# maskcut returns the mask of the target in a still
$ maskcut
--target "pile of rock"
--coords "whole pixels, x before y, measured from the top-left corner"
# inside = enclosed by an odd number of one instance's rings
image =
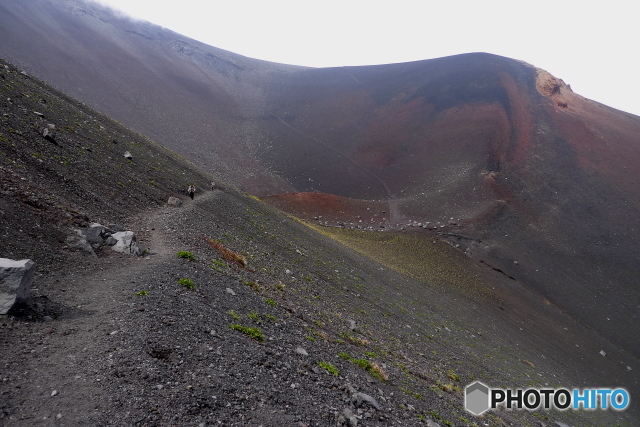
[[[121,226],[114,224],[106,226],[97,223],[93,223],[88,228],[80,229],[74,229],[74,234],[68,237],[67,242],[68,246],[89,252],[96,256],[95,250],[99,249],[104,246],[111,247],[111,249],[118,252],[140,256],[144,253],[143,247],[139,244],[133,231],[127,231]]]

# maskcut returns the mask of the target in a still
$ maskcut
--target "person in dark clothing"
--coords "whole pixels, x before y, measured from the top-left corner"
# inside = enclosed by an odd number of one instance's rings
[[[194,185],[189,185],[187,191],[188,192],[191,199],[193,200],[196,189]]]

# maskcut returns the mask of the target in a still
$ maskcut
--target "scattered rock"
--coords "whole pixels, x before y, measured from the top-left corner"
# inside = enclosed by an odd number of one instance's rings
[[[105,235],[106,229],[100,224],[94,223],[89,228],[82,230],[86,241],[91,244],[102,245],[103,243],[103,236]]]
[[[182,201],[179,199],[175,197],[169,197],[167,204],[171,206],[175,206],[178,207],[182,205]]]
[[[137,243],[135,234],[131,231],[125,231],[121,232],[113,233],[112,237],[116,239],[117,243],[110,248],[115,251],[128,254],[133,254],[139,256],[143,255],[143,250],[141,246]]]
[[[53,390],[51,393],[52,398],[53,397],[57,395],[58,395],[58,391],[57,390]]]
[[[286,269],[285,272],[286,274],[291,276],[292,274],[293,276],[293,271],[288,269]]]
[[[358,423],[358,419],[357,418],[349,408],[344,408],[342,416],[341,414],[342,420],[338,419],[344,424],[353,427],[357,427]]]
[[[128,160],[132,160],[133,158],[132,154],[128,151],[127,150],[124,154],[124,157]]]
[[[356,321],[351,319],[348,319],[349,327],[350,330],[355,330],[357,325]]]
[[[361,406],[364,404],[366,404],[378,410],[382,410],[381,406],[379,404],[376,400],[376,399],[371,396],[364,393],[359,392],[354,395],[353,399],[356,403],[357,406]]]
[[[5,258],[0,258],[0,314],[4,315],[16,304],[26,303],[31,295],[31,282],[36,263],[30,259],[20,260],[18,261]]]
[[[226,288],[226,292],[230,294],[235,296],[237,294],[230,288]]]
[[[427,419],[427,427],[441,427],[441,425],[434,421],[429,419],[428,421]]]
[[[43,134],[42,134],[45,139],[57,145],[57,141],[55,139],[55,131],[50,128],[46,128],[43,130]]]
[[[297,347],[295,350],[296,353],[302,356],[308,356],[308,355],[307,351],[303,348],[301,347]]]

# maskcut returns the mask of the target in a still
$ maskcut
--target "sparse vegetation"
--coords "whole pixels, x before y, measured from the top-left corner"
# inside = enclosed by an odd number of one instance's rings
[[[244,281],[244,284],[250,287],[255,291],[257,292],[261,289],[258,283],[251,281]]]
[[[410,395],[419,400],[421,400],[423,399],[423,395],[417,392],[415,392],[407,388],[400,386],[399,385],[400,390],[401,390],[406,394]]]
[[[265,340],[265,336],[259,328],[247,327],[243,326],[239,324],[232,324],[230,327],[235,330],[239,331],[253,339],[257,341],[263,342]]]
[[[329,373],[335,376],[339,376],[339,371],[336,367],[329,363],[324,361],[322,361],[317,364],[324,369]]]
[[[145,290],[142,290],[138,292],[135,294],[138,296],[145,296],[149,294],[149,292]]]
[[[277,302],[274,300],[269,298],[265,298],[265,302],[270,305],[273,306],[277,306]]]
[[[178,283],[185,287],[189,289],[194,289],[195,286],[192,280],[187,278],[182,278],[178,280]]]
[[[221,243],[215,240],[210,238],[204,237],[205,241],[206,241],[215,249],[219,252],[223,259],[235,264],[242,268],[246,268],[247,262],[244,256],[231,250],[227,248]]]
[[[373,376],[382,381],[387,381],[389,378],[385,371],[376,363],[370,361],[366,359],[359,359],[353,358],[346,353],[342,352],[338,354],[342,359],[348,360],[363,368]]]
[[[359,338],[352,335],[347,331],[343,331],[339,336],[341,338],[345,341],[357,346],[363,346],[369,344],[369,340]]]
[[[233,318],[236,320],[241,320],[242,317],[237,313],[233,310],[230,310],[226,313],[228,314]]]
[[[251,312],[247,314],[247,317],[252,320],[259,324],[262,324],[262,321],[260,317],[260,314],[253,311],[251,311]]]
[[[194,255],[189,251],[178,251],[177,253],[177,257],[179,258],[186,259],[190,261],[194,261],[195,259]]]

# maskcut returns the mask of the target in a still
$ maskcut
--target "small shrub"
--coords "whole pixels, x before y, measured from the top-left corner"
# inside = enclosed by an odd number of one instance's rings
[[[259,328],[246,327],[238,324],[232,324],[230,327],[233,329],[241,332],[253,339],[257,341],[263,342],[265,340],[265,336]]]
[[[145,296],[149,294],[149,292],[145,290],[142,290],[138,292],[135,294],[138,296]]]
[[[190,261],[194,261],[196,259],[190,251],[179,251],[178,253],[177,251],[177,256],[180,258],[186,259]]]
[[[277,321],[277,317],[269,314],[264,314],[263,316],[273,321]]]
[[[267,299],[266,297],[265,302],[268,304],[275,307],[276,305],[277,307],[277,302],[275,300],[268,298]]]
[[[194,289],[195,286],[192,280],[187,278],[182,278],[180,279],[179,279],[178,283],[185,287],[189,289]]]
[[[327,362],[322,361],[317,364],[324,369],[329,373],[335,376],[339,376],[339,371],[336,367],[331,364]]]

